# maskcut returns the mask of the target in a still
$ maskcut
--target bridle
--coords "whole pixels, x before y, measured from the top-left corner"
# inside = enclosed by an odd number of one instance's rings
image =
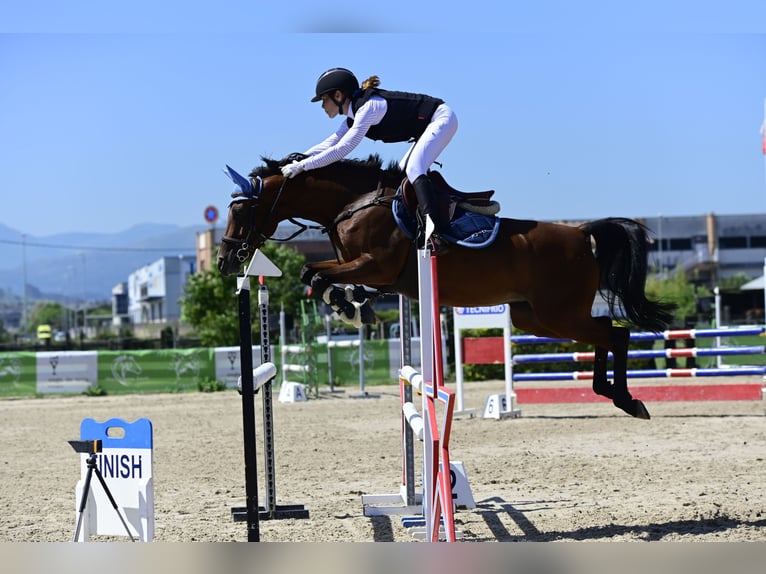
[[[231,246],[232,249],[236,249],[236,259],[243,264],[250,256],[251,238],[254,234],[256,239],[261,245],[268,241],[287,242],[308,230],[315,229],[326,234],[327,230],[324,226],[316,225],[307,225],[292,218],[286,220],[295,225],[299,228],[287,238],[277,238],[273,236],[268,236],[259,231],[255,230],[257,210],[260,204],[261,193],[263,189],[263,181],[260,176],[250,177],[250,192],[236,192],[231,195],[236,198],[231,201],[228,208],[237,203],[251,202],[252,206],[247,233],[244,239],[228,236],[223,236],[221,241]],[[272,219],[277,205],[287,184],[288,178],[284,178],[262,227],[266,229]]]
[[[234,204],[249,202],[253,204],[250,221],[247,227],[247,233],[244,239],[224,235],[221,239],[222,243],[229,245],[231,249],[236,249],[236,257],[240,263],[244,263],[249,257],[250,241],[255,225],[256,210],[259,202],[260,196],[263,186],[263,180],[258,176],[249,179],[252,186],[251,193],[239,192],[241,193],[231,193],[234,198],[228,206],[230,211]],[[263,235],[259,233],[259,239],[263,239]]]

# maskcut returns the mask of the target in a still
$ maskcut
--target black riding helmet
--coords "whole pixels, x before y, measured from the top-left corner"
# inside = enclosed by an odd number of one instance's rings
[[[311,99],[311,102],[316,102],[320,100],[322,95],[339,90],[349,97],[360,87],[357,79],[352,72],[347,69],[338,67],[330,69],[324,72],[319,78],[316,85],[316,93],[315,97]]]

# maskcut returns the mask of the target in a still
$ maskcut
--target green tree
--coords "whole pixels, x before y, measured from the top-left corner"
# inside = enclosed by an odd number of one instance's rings
[[[733,276],[722,278],[719,283],[719,287],[721,291],[730,290],[732,291],[737,290],[743,285],[752,279],[743,273],[738,273]]]
[[[695,319],[697,311],[697,296],[710,296],[710,290],[704,287],[698,287],[688,281],[687,276],[681,268],[677,268],[667,279],[662,280],[657,276],[653,276],[648,279],[646,285],[647,298],[674,303],[678,306],[675,315],[676,326],[683,326],[687,319]]]
[[[233,276],[224,277],[216,269],[192,275],[185,287],[185,293],[181,300],[182,320],[193,326],[203,346],[233,346],[239,344],[239,321],[236,291],[237,278]],[[286,313],[300,314],[300,300],[305,297],[305,289],[300,280],[300,272],[305,262],[305,257],[290,247],[268,242],[261,250],[282,272],[282,277],[269,277],[265,279],[268,288],[270,312],[274,315],[283,304]],[[260,329],[258,318],[257,278],[251,278],[251,305],[253,340],[258,341]]]
[[[30,331],[34,332],[38,325],[46,324],[60,328],[62,324],[62,319],[64,312],[62,305],[56,302],[39,302],[30,311],[28,323]]]

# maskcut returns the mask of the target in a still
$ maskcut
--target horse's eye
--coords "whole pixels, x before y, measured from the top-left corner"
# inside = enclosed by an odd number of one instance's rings
[[[246,220],[246,218],[248,211],[244,203],[240,203],[233,206],[232,215],[235,220],[239,222]]]

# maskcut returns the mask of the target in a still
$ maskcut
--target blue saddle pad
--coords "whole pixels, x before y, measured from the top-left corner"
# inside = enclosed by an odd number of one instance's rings
[[[486,247],[492,244],[496,238],[499,229],[500,219],[493,215],[485,215],[465,210],[458,207],[447,232],[443,232],[439,235],[451,243],[470,248],[478,249]],[[417,222],[414,216],[407,211],[401,198],[397,194],[392,203],[392,211],[396,223],[409,239],[414,240],[417,234]]]

